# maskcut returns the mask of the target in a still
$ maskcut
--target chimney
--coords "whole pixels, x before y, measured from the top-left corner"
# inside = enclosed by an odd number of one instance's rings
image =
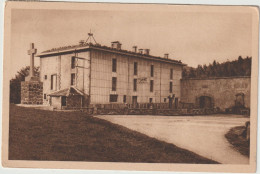
[[[144,49],[144,53],[145,55],[149,55],[150,49]]]
[[[111,47],[115,49],[119,49],[120,50],[121,49],[121,45],[123,45],[118,41],[113,41],[115,42],[111,42]]]
[[[139,53],[142,54],[143,54],[143,49],[139,49]]]
[[[137,50],[137,46],[133,46],[132,49],[133,47],[133,52],[135,52],[136,54]]]
[[[169,54],[167,52],[165,55],[164,53],[164,58],[168,59],[169,58]]]
[[[85,41],[84,40],[80,40],[79,43],[79,45],[83,45]]]

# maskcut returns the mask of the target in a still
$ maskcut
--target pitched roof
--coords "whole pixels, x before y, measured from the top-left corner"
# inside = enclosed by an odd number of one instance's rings
[[[82,95],[83,97],[84,93],[75,87],[74,86],[70,86],[72,87],[68,88],[57,91],[54,92],[49,94],[49,96],[56,97],[63,96],[67,96],[67,97],[71,95]]]
[[[82,44],[66,46],[63,47],[53,48],[49,50],[44,51],[36,56],[40,57],[44,57],[71,52],[86,50],[91,49],[106,51],[115,53],[119,54],[123,54],[137,57],[147,59],[151,59],[165,62],[172,63],[184,66],[187,64],[183,64],[180,60],[176,60],[169,58],[165,58],[157,56],[153,56],[148,54],[144,54],[136,52],[120,49],[112,48],[107,46],[103,46],[99,44],[85,43],[80,43]]]

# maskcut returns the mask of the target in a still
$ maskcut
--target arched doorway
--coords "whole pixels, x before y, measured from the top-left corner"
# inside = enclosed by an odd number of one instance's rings
[[[244,94],[242,93],[238,93],[237,95],[236,93],[235,107],[241,107],[239,108],[244,107],[245,102],[244,101]]]
[[[207,96],[200,96],[199,99],[199,107],[202,108],[213,108],[213,101],[211,97]]]

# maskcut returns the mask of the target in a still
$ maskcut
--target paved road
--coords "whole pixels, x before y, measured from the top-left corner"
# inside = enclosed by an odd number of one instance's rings
[[[227,131],[232,127],[244,125],[249,119],[241,116],[229,115],[198,116],[138,116],[127,115],[121,116],[114,116],[110,115],[108,116],[96,116],[99,118],[104,119],[109,121],[126,127],[133,130],[143,133],[147,135],[167,142],[172,143],[180,147],[194,152],[200,155],[219,162],[225,164],[249,164],[249,159],[233,149],[224,136]]]

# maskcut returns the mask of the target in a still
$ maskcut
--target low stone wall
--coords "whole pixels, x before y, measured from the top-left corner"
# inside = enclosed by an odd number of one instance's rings
[[[169,104],[167,103],[138,103],[134,105],[135,104],[130,104],[116,103],[113,103],[109,104],[91,104],[88,106],[93,108],[110,109],[121,109],[128,108],[145,109],[152,109],[150,108],[159,109],[167,109],[169,108]]]
[[[38,81],[25,81],[21,82],[21,104],[26,104],[39,105],[43,104],[43,83]]]
[[[115,109],[97,108],[93,108],[93,114],[96,115],[158,115],[171,116],[190,115],[206,115],[215,114],[219,113],[219,110],[215,108],[209,109],[143,109],[133,108]]]
[[[195,108],[199,108],[201,104],[199,98],[202,96],[208,96],[211,100],[211,107],[220,108],[223,112],[225,109],[234,107],[236,104],[237,95],[243,96],[240,98],[241,102],[243,97],[244,103],[243,103],[245,108],[250,108],[250,97],[251,81],[251,77],[230,77],[228,78],[223,78],[201,79],[181,79],[181,102],[188,103],[193,103]]]

